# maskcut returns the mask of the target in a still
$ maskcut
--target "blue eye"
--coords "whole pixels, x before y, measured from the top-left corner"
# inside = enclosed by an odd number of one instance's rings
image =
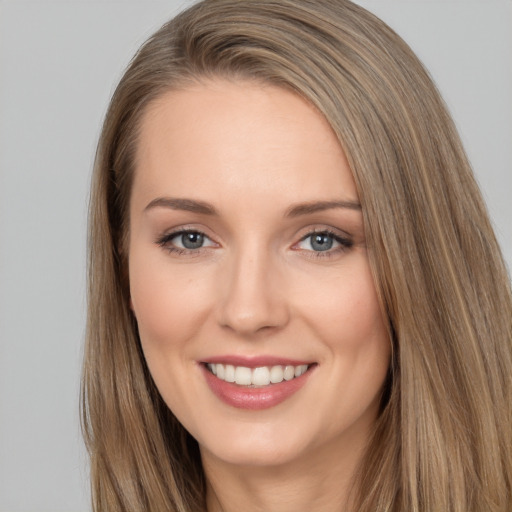
[[[320,232],[314,232],[309,234],[300,241],[297,247],[304,250],[320,253],[325,252],[334,252],[337,250],[351,247],[353,244],[351,240],[343,238],[327,231],[322,231]]]
[[[172,239],[175,245],[180,246],[186,249],[197,249],[203,246],[205,240],[205,236],[201,233],[197,232],[183,232]]]
[[[196,251],[205,247],[215,246],[214,242],[203,233],[192,230],[184,230],[168,234],[167,234],[157,240],[157,244],[163,247],[171,252],[176,251]]]
[[[324,251],[328,250],[332,248],[335,242],[333,236],[325,233],[316,233],[309,236],[310,244],[311,248],[316,251]]]

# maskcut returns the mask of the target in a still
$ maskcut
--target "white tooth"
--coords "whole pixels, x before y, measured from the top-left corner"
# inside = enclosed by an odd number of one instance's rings
[[[251,383],[252,372],[250,368],[239,366],[241,367],[236,367],[235,372],[235,380],[236,384],[241,385],[250,385]]]
[[[214,373],[215,369],[214,371],[214,365],[212,363],[208,363],[207,366],[207,368],[211,371],[209,372]]]
[[[295,367],[293,366],[286,366],[284,370],[284,379],[288,381],[294,378],[295,374]]]
[[[225,373],[224,380],[227,382],[231,382],[229,383],[235,382],[235,367],[232,365],[226,365],[225,368]]]
[[[295,377],[298,377],[305,373],[305,372],[307,369],[307,365],[300,365],[295,368]]]
[[[256,367],[252,372],[252,384],[259,386],[265,386],[270,384],[270,370],[266,367]]]
[[[224,380],[225,376],[225,368],[223,364],[217,364],[216,367],[216,375],[219,379]]]
[[[284,377],[283,370],[282,366],[273,366],[270,371],[270,382],[273,383],[278,383],[282,382]]]

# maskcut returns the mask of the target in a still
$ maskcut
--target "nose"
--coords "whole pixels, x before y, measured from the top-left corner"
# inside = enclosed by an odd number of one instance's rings
[[[221,282],[222,296],[218,303],[218,322],[223,328],[227,328],[245,337],[251,336],[264,331],[278,330],[286,325],[289,320],[289,308],[284,287],[283,277],[278,265],[266,251],[246,251],[226,263],[226,269],[218,275]]]

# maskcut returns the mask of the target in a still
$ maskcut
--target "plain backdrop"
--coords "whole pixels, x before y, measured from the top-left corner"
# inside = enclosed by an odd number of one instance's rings
[[[88,185],[99,128],[112,90],[136,48],[157,28],[189,1],[65,0],[0,0],[0,512],[84,512],[89,510],[87,463],[80,435],[78,412],[80,361],[83,342],[85,306],[85,246]],[[360,0],[361,4],[378,14],[404,37],[427,65],[444,96],[455,119],[481,185],[510,268],[512,261],[512,139],[512,0]]]

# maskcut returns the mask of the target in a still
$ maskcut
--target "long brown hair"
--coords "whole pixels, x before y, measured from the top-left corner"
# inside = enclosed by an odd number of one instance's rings
[[[393,344],[393,359],[382,411],[356,480],[359,512],[510,512],[512,506],[512,303],[510,281],[483,202],[458,135],[433,82],[410,48],[378,18],[348,0],[206,0],[190,8],[165,25],[144,44],[126,71],[112,99],[98,145],[90,202],[88,318],[82,391],[82,416],[84,435],[91,459],[92,494],[95,511],[204,511],[204,480],[197,446],[159,396],[144,361],[129,301],[127,267],[128,208],[140,119],[148,104],[164,92],[212,76],[252,79],[291,89],[315,106],[330,123],[349,159],[362,206],[371,267]]]

